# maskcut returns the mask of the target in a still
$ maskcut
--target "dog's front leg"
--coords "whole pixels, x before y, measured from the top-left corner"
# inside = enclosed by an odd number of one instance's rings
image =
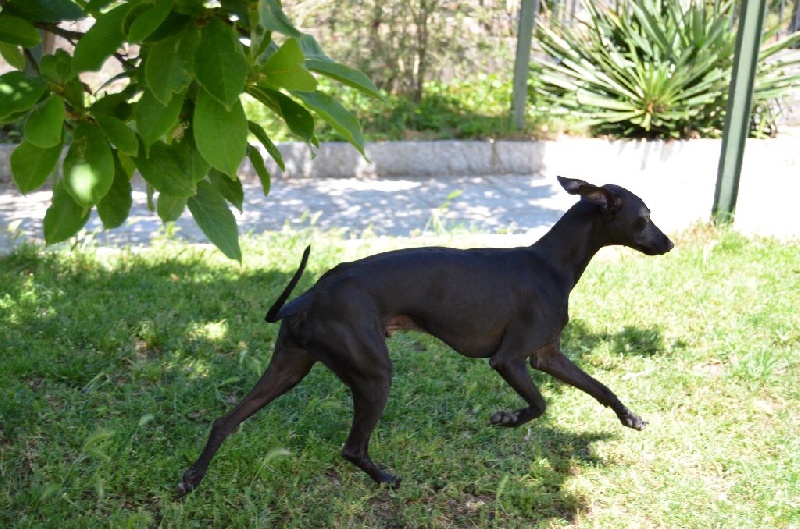
[[[562,352],[560,348],[560,340],[557,339],[552,343],[542,348],[530,358],[531,365],[536,369],[547,373],[589,394],[602,404],[613,409],[623,425],[638,430],[644,429],[647,423],[633,413],[624,405],[610,389],[586,373],[568,359]]]
[[[493,425],[509,427],[516,427],[540,416],[545,412],[546,404],[541,394],[534,384],[527,370],[525,358],[504,358],[501,352],[491,357],[490,364],[519,395],[530,405],[526,408],[514,411],[497,411],[492,415],[490,420]]]

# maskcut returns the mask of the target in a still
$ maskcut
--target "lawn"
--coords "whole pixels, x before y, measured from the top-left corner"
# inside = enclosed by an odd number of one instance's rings
[[[564,336],[564,349],[585,370],[609,386],[632,410],[651,423],[643,433],[621,427],[613,413],[582,393],[540,373],[532,373],[550,406],[545,416],[512,431],[486,425],[493,410],[519,408],[521,401],[484,360],[465,360],[425,334],[401,333],[390,340],[396,376],[389,404],[371,444],[373,458],[404,478],[400,490],[381,489],[338,455],[351,419],[349,392],[331,373],[319,366],[299,386],[248,421],[222,446],[202,486],[184,501],[176,500],[175,484],[203,447],[210,423],[246,393],[268,361],[277,326],[264,323],[263,315],[295,269],[310,233],[286,233],[244,238],[244,265],[225,260],[214,250],[165,241],[143,250],[110,250],[81,245],[53,250],[24,245],[0,264],[0,527],[569,527],[800,527],[800,245],[698,228],[676,237],[677,249],[664,257],[649,258],[628,251],[608,254],[593,261],[571,299],[572,320]],[[317,233],[303,289],[333,264],[388,247],[422,244],[416,239],[350,241]],[[470,245],[465,234],[447,242]]]

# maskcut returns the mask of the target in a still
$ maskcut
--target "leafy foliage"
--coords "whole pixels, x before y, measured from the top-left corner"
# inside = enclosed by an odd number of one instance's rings
[[[538,27],[538,40],[546,56],[538,59],[533,67],[535,103],[559,109],[562,114],[581,117],[593,126],[595,133],[626,137],[677,138],[696,136],[716,137],[721,134],[735,48],[734,1],[708,2],[689,0],[617,1],[612,8],[602,3],[583,2],[589,19],[579,26]],[[763,34],[754,97],[755,116],[752,131],[757,136],[774,128],[774,102],[800,83],[800,58],[782,59],[777,53],[800,42],[800,34],[795,33],[776,40],[776,29]]]
[[[511,130],[508,115],[512,89],[510,75],[501,73],[486,74],[480,73],[466,78],[449,82],[429,81],[424,84],[421,100],[415,102],[411,95],[395,94],[388,95],[385,101],[379,101],[359,91],[335,85],[329,79],[319,79],[319,90],[327,93],[353,111],[362,127],[362,132],[366,141],[408,140],[526,138],[547,136],[555,124],[546,121],[550,117],[543,113],[537,114],[529,112],[526,130],[520,132]],[[278,117],[256,101],[245,101],[245,112],[251,120],[270,130],[279,127]],[[317,129],[316,134],[320,141],[333,141],[342,136],[335,128],[323,122]],[[284,132],[279,132],[276,138],[282,141],[291,138]]]
[[[316,73],[354,88],[372,98],[382,98],[374,84],[361,73],[327,57],[313,37],[297,30],[283,11],[279,0],[205,2],[201,0],[151,0],[74,2],[70,0],[8,0],[0,13],[0,54],[16,69],[0,76],[0,123],[25,122],[23,140],[12,155],[11,164],[15,183],[23,193],[37,189],[55,172],[63,145],[69,145],[45,224],[45,240],[52,244],[75,236],[96,206],[106,229],[117,226],[126,220],[131,202],[129,181],[135,168],[141,172],[158,204],[157,210],[164,222],[176,218],[188,207],[207,237],[230,258],[241,260],[236,221],[227,204],[242,207],[235,190],[242,188],[236,171],[246,154],[252,159],[267,194],[270,178],[258,148],[248,144],[248,130],[253,131],[267,153],[283,165],[268,133],[246,119],[240,97],[249,93],[305,142],[316,146],[315,122],[320,117],[363,153],[363,141],[357,118],[332,97],[317,91]],[[123,69],[119,75],[93,92],[83,81],[84,74],[101,69],[110,58]],[[72,55],[62,49],[38,58],[32,49],[42,43],[41,33],[51,33],[75,44]],[[85,33],[66,29],[64,22],[93,17],[95,22]]]

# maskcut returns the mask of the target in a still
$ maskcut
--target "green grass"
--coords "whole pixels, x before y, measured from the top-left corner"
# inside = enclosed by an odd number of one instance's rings
[[[800,248],[797,243],[745,238],[731,233],[698,230],[678,237],[678,247],[665,257],[649,258],[628,252],[594,261],[573,295],[564,346],[576,362],[607,385],[651,424],[643,433],[623,428],[614,416],[588,396],[537,372],[533,375],[550,406],[544,417],[513,431],[486,426],[491,412],[520,406],[520,400],[482,360],[465,360],[424,334],[399,334],[390,341],[396,372],[391,401],[371,444],[373,458],[405,478],[399,491],[376,488],[368,478],[338,456],[352,417],[346,388],[320,366],[302,384],[247,422],[222,446],[201,488],[180,503],[173,494],[179,477],[203,447],[210,423],[249,389],[267,363],[277,327],[263,323],[263,315],[298,263],[307,234],[281,234],[244,240],[245,265],[239,267],[210,250],[168,242],[151,249],[112,251],[81,247],[46,250],[25,245],[0,263],[0,527],[568,527],[800,527],[800,294]],[[413,240],[351,242],[317,235],[303,289],[334,263],[389,246],[415,245]]]

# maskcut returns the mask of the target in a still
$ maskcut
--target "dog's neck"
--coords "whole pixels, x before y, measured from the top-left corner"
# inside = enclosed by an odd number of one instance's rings
[[[601,236],[602,225],[604,221],[597,211],[596,206],[582,202],[578,202],[569,209],[543,237],[533,244],[532,248],[539,250],[539,255],[549,262],[554,272],[563,277],[570,290],[576,285],[594,255],[606,244]]]

